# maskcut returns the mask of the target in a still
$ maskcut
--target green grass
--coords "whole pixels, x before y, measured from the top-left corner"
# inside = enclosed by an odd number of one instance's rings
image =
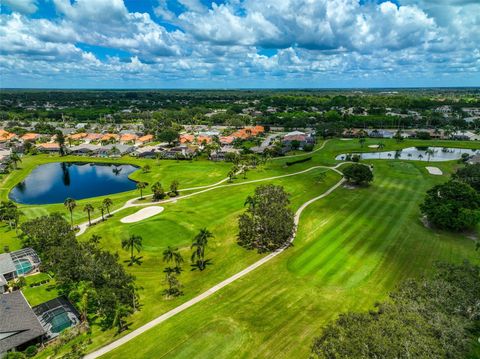
[[[423,197],[425,191],[435,180],[424,173],[419,165],[413,163],[391,162],[376,165],[376,179],[372,187],[353,190],[342,188],[326,198],[311,205],[302,215],[298,236],[293,247],[272,261],[211,297],[124,345],[106,356],[110,358],[146,357],[190,358],[194,352],[197,357],[263,357],[286,358],[307,356],[312,339],[321,332],[322,326],[342,312],[349,310],[367,310],[375,301],[384,299],[386,293],[403,279],[428,274],[436,260],[458,260],[474,257],[474,242],[462,236],[427,230],[419,220],[418,204]],[[229,328],[225,333],[225,324]]]
[[[27,276],[26,279],[27,284],[22,290],[27,300],[32,307],[38,305],[47,301],[55,298],[59,296],[57,289],[55,287],[55,280],[45,273],[40,273],[33,275]],[[51,280],[47,283],[43,284],[34,287],[30,287],[30,284],[39,282],[47,279]]]
[[[450,173],[459,165],[454,162],[431,163],[444,171],[444,176],[430,176],[425,169],[427,162],[386,160],[372,160],[376,178],[371,187],[355,189],[340,188],[329,196],[309,206],[302,216],[294,246],[273,260],[199,304],[178,315],[111,353],[110,357],[305,357],[314,336],[319,334],[323,325],[347,310],[365,310],[378,300],[384,299],[387,292],[405,278],[430,273],[434,261],[473,258],[473,241],[463,236],[425,229],[419,219],[418,205],[429,187],[447,180]],[[136,328],[202,292],[262,257],[256,253],[244,250],[236,244],[236,218],[244,209],[244,200],[261,182],[215,189],[174,203],[163,204],[165,211],[159,215],[140,222],[127,225],[119,222],[121,218],[138,210],[131,208],[116,214],[107,221],[91,228],[79,238],[86,239],[95,233],[102,236],[101,246],[113,252],[118,252],[122,261],[127,259],[127,253],[121,249],[120,240],[131,234],[142,235],[144,242],[143,265],[125,268],[137,277],[142,308],[131,317],[131,329]],[[180,277],[185,295],[172,300],[165,300],[161,293],[164,288],[161,255],[168,245],[179,247],[185,258],[189,257],[189,243],[201,227],[206,227],[216,235],[208,249],[208,257],[213,259],[213,265],[202,273],[189,271],[188,264]],[[212,184],[224,178],[232,164],[202,161],[184,162],[144,160],[124,158],[120,162],[141,165],[150,164],[152,171],[146,174],[136,171],[131,178],[149,182],[160,180],[166,188],[172,179],[179,179],[182,188]],[[311,161],[286,167],[285,162],[293,159],[273,160],[236,179],[233,184],[298,172],[316,166],[337,164],[336,154],[354,151],[368,151],[368,144],[376,144],[380,140],[368,140],[362,150],[357,140],[348,141],[330,140],[322,151],[304,154],[313,157]],[[307,200],[321,194],[339,180],[339,174],[319,168],[300,174],[267,182],[283,185],[290,194],[294,210]],[[38,156],[25,158],[21,169],[6,177],[1,184],[0,198],[5,199],[10,188],[27,175],[34,166],[51,161],[59,161],[59,157]],[[458,146],[480,149],[480,144],[472,142],[404,141],[382,140],[387,150],[419,145]],[[117,338],[113,330],[103,332],[93,324],[89,351]],[[55,211],[66,212],[62,204],[41,206],[21,206],[26,219]],[[13,250],[21,245],[13,232],[0,226],[0,252],[6,242]],[[136,190],[110,196],[118,209],[126,200],[140,195]],[[75,216],[76,224],[87,219],[81,208],[84,202],[98,203],[102,198],[80,201]],[[53,353],[47,349],[39,355],[46,358]],[[43,293],[44,299],[51,293]]]

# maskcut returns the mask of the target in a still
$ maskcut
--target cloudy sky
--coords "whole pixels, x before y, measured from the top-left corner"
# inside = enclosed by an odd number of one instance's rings
[[[0,87],[89,88],[227,88],[286,87],[412,87],[435,86],[480,86],[480,0],[212,0],[0,0]]]

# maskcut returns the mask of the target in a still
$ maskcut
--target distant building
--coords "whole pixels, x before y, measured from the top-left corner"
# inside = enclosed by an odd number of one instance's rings
[[[41,134],[35,133],[25,133],[20,139],[25,142],[25,141],[29,141],[33,142],[41,138]]]
[[[142,136],[136,139],[136,143],[142,145],[140,144],[144,144],[153,141],[154,138],[153,135],[149,134]]]
[[[41,152],[58,152],[60,151],[60,147],[58,143],[43,143],[37,145],[37,149]]]
[[[127,145],[121,144],[110,144],[102,146],[97,150],[97,152],[98,156],[103,157],[119,157],[130,153],[133,152],[134,148],[135,147]]]

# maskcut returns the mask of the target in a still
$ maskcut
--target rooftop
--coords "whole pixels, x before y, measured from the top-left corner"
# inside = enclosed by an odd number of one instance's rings
[[[21,291],[15,291],[13,292],[0,295],[0,353],[5,352],[39,337],[46,333],[34,312],[26,300]]]

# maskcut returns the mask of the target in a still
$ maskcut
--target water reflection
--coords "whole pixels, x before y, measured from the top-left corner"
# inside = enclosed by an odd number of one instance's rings
[[[480,152],[477,150],[455,148],[437,147],[427,147],[423,146],[421,147],[411,147],[400,150],[392,151],[379,151],[364,153],[341,154],[336,157],[336,160],[346,160],[349,155],[358,155],[362,159],[391,159],[414,160],[431,162],[438,161],[448,161],[461,159],[463,154],[474,155]]]
[[[136,183],[127,177],[138,168],[131,165],[80,163],[69,163],[59,162],[41,165],[36,168],[20,183],[10,192],[9,197],[13,200],[19,203],[30,204],[40,204],[61,203],[68,197],[79,200],[85,198],[101,196],[136,189]]]

